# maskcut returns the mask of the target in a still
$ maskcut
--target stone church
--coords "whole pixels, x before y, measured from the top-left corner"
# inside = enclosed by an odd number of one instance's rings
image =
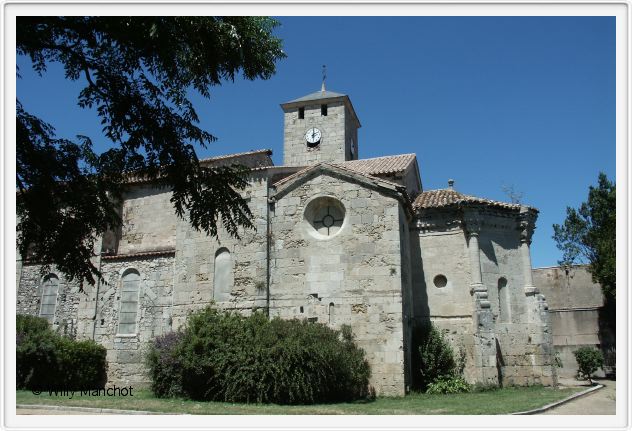
[[[552,384],[556,381],[546,303],[532,281],[530,243],[538,211],[534,208],[465,195],[456,190],[451,180],[443,190],[423,190],[416,154],[408,154],[360,159],[358,132],[360,123],[349,96],[324,90],[281,104],[284,117],[284,165],[274,166],[269,149],[209,158],[201,162],[210,166],[238,164],[251,168],[244,196],[252,210],[256,230],[242,230],[237,240],[220,230],[219,239],[212,239],[177,217],[170,202],[170,191],[140,180],[132,181],[121,205],[123,224],[119,231],[105,233],[93,260],[108,282],[86,287],[85,294],[54,270],[43,277],[37,264],[17,261],[18,312],[44,316],[59,331],[81,339],[93,339],[108,348],[109,382],[142,385],[147,383],[143,360],[144,345],[155,337],[182,326],[188,313],[214,302],[219,307],[248,313],[257,308],[283,318],[302,318],[332,326],[351,325],[358,343],[365,351],[372,370],[371,383],[381,395],[403,395],[412,384],[412,341],[414,329],[432,320],[447,336],[458,355],[464,357],[466,380],[486,384]]]

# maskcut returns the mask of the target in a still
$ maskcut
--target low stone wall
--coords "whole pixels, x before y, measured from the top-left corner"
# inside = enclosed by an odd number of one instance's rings
[[[599,347],[601,342],[599,331],[599,310],[603,305],[603,297],[600,284],[592,282],[592,277],[585,265],[576,265],[566,269],[558,267],[538,268],[533,269],[534,283],[547,298],[555,352],[562,365],[558,370],[558,375],[566,377],[574,377],[577,373],[577,364],[572,352],[583,346]],[[595,375],[599,377],[604,375],[602,369]]]

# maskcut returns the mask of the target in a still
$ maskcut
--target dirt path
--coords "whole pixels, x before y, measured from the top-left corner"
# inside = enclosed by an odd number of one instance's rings
[[[616,415],[616,381],[610,380],[600,380],[599,383],[603,384],[605,387],[590,394],[569,402],[565,404],[542,413],[546,415]]]

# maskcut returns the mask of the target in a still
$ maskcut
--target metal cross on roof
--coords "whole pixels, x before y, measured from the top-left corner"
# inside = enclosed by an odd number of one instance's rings
[[[326,77],[326,65],[323,65],[322,68],[322,82],[321,91],[324,92],[326,91],[325,85]]]

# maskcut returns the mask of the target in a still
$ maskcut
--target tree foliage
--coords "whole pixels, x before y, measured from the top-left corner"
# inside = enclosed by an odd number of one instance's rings
[[[603,367],[604,361],[603,353],[599,350],[592,347],[584,346],[574,351],[573,353],[578,364],[578,375],[587,379],[592,383],[592,375],[601,367]]]
[[[587,202],[582,203],[578,209],[568,207],[566,219],[562,225],[554,224],[554,239],[559,249],[563,251],[563,258],[559,265],[568,265],[580,261],[588,262],[594,281],[600,283],[607,298],[616,298],[616,185],[607,178],[605,174],[599,173],[597,187],[590,186]]]
[[[455,358],[454,352],[448,341],[434,324],[429,323],[421,328],[420,340],[418,350],[420,367],[417,371],[420,375],[420,388],[425,391],[433,383],[444,377],[458,376],[462,371],[463,367],[459,364]]]
[[[187,217],[194,228],[216,237],[219,223],[234,237],[239,226],[252,228],[250,210],[238,191],[246,186],[243,167],[203,167],[196,156],[196,148],[204,148],[217,138],[197,126],[199,119],[188,95],[192,90],[209,99],[211,87],[233,79],[241,72],[246,79],[269,79],[275,72],[275,61],[285,57],[280,40],[271,34],[278,22],[262,17],[17,17],[17,53],[31,58],[33,69],[43,76],[50,62],[63,64],[66,79],[86,82],[78,97],[78,105],[83,108],[94,108],[102,122],[104,135],[113,147],[102,154],[94,154],[90,137],[78,136],[76,141],[56,138],[53,127],[31,113],[17,100],[17,186],[18,246],[21,256],[53,264],[69,278],[93,283],[100,272],[90,261],[97,236],[121,224],[117,209],[127,174],[141,175],[173,190],[171,201],[179,217]]]

